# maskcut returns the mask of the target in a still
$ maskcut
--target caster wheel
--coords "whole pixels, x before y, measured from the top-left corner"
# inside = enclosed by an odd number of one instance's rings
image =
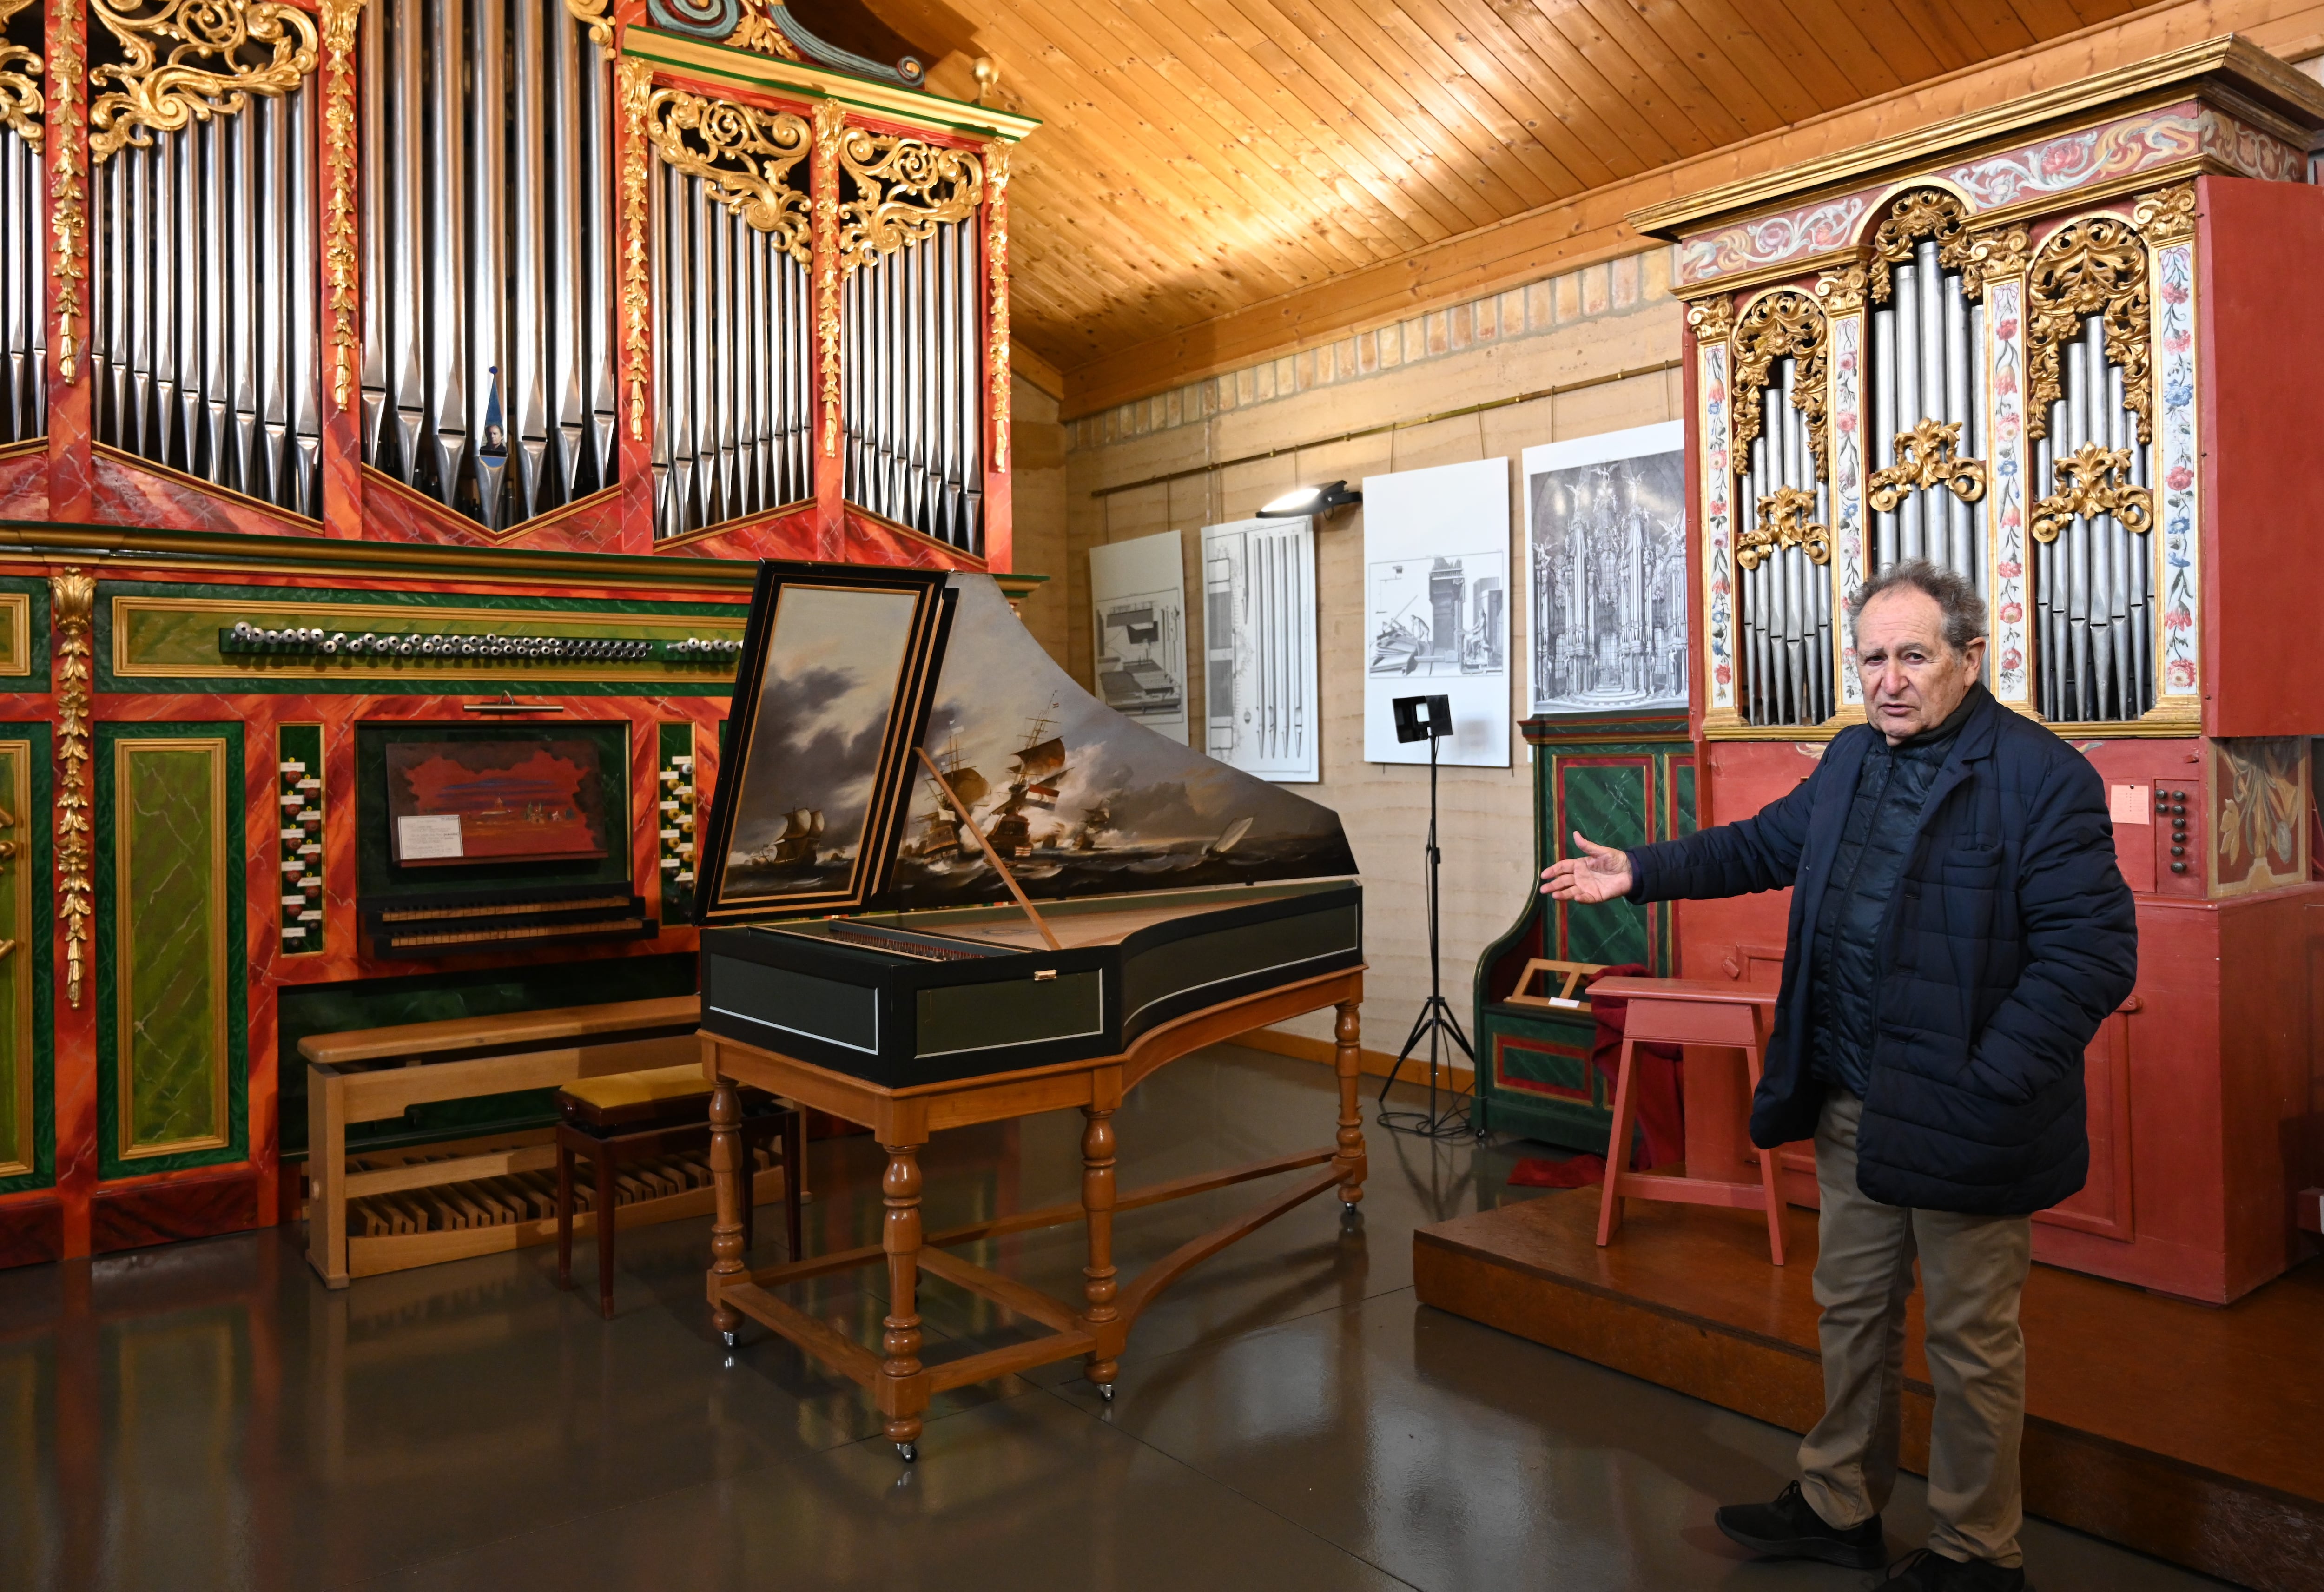
[[[1111,1404],[1115,1399],[1115,1387],[1110,1384],[1097,1385],[1097,1391],[1102,1400]]]
[[[730,1349],[738,1347],[738,1333],[734,1331],[724,1331],[721,1335],[724,1347]]]
[[[899,1459],[905,1463],[909,1464],[917,1462],[918,1454],[916,1442],[898,1442],[895,1446]]]

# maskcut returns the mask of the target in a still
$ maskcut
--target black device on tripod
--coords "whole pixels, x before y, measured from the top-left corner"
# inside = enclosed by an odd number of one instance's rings
[[[1471,1097],[1452,1094],[1448,1085],[1440,1109],[1440,1067],[1449,1066],[1452,1044],[1470,1059],[1472,1078],[1476,1063],[1473,1049],[1441,989],[1439,878],[1442,853],[1438,842],[1438,741],[1453,733],[1452,715],[1445,695],[1397,697],[1391,702],[1398,742],[1425,740],[1429,742],[1430,807],[1425,854],[1427,936],[1431,977],[1430,993],[1379,1095],[1377,1122],[1387,1129],[1447,1140],[1470,1135],[1474,1129],[1462,1101]],[[1385,1099],[1407,1059],[1412,1058],[1425,1038],[1428,1046],[1428,1098],[1425,1110],[1388,1110]]]

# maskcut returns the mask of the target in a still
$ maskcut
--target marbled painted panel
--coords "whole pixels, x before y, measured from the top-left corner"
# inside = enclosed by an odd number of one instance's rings
[[[1598,844],[1634,847],[1658,837],[1651,814],[1652,764],[1645,758],[1599,760],[1560,758],[1556,766],[1558,828],[1556,857],[1573,850],[1570,836],[1576,829]],[[1650,963],[1651,938],[1646,909],[1626,901],[1562,908],[1561,955],[1575,960],[1611,964]]]
[[[121,454],[101,445],[94,449],[92,462],[95,517],[103,523],[180,530],[278,536],[317,537],[324,533],[320,523]]]
[[[49,519],[48,458],[44,439],[27,446],[14,447],[0,456],[0,520],[41,520]]]

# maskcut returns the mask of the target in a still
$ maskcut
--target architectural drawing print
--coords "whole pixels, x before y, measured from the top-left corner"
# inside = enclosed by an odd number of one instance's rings
[[[1683,708],[1688,704],[1687,606],[1683,456],[1675,427],[1655,427],[1526,450],[1527,566],[1531,607],[1531,711],[1546,713]],[[1641,445],[1655,451],[1619,452]]]
[[[1375,676],[1497,676],[1507,667],[1508,617],[1501,553],[1480,552],[1375,561],[1368,570],[1368,673]]]

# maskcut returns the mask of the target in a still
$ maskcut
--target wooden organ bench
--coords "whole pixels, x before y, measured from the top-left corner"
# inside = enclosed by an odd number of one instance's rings
[[[696,1062],[699,998],[690,995],[309,1035],[299,1045],[309,1070],[309,1260],[328,1287],[342,1288],[356,1277],[554,1241],[558,1234],[554,1129],[349,1155],[346,1133],[351,1125],[397,1118],[410,1106],[529,1090],[556,1089],[583,1079]],[[714,1201],[706,1152],[696,1151],[624,1166],[616,1198],[622,1227],[633,1227],[711,1213]],[[784,1197],[784,1172],[761,1152],[751,1191],[754,1204]],[[584,1188],[575,1229],[595,1232],[596,1192]]]

